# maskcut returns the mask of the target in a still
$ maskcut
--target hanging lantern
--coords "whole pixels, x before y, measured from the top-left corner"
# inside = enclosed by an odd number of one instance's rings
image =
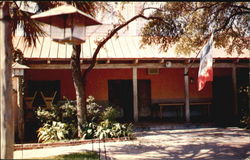
[[[41,13],[31,16],[31,18],[36,20],[50,25],[51,27],[50,31],[51,35],[50,35],[53,40],[60,43],[80,44],[85,42],[86,38],[86,27],[92,25],[98,25],[102,24],[89,15],[85,13],[70,5],[63,5],[58,7],[57,7]]]
[[[27,69],[31,68],[25,65],[23,65],[17,62],[16,62],[12,64],[13,71],[12,72],[12,77],[17,77],[22,76],[20,77],[24,76],[24,70]]]

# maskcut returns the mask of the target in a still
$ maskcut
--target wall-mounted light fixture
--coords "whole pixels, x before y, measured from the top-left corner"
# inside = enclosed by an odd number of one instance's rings
[[[167,61],[165,65],[167,67],[165,68],[170,68],[172,65],[171,61]]]
[[[194,82],[194,78],[192,77],[190,77],[190,83],[193,84]]]

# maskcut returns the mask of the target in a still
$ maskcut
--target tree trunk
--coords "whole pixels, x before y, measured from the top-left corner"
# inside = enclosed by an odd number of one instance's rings
[[[0,79],[1,77],[0,86],[0,130],[1,142],[0,140],[1,147],[1,151],[0,149],[1,155],[0,159],[13,159],[13,155],[14,133],[14,125],[12,101],[12,81],[11,77],[12,69],[11,63],[12,65],[12,43],[10,26],[9,21],[9,3],[4,1],[0,8],[0,58]]]
[[[72,76],[75,89],[76,93],[76,102],[77,112],[78,130],[78,137],[81,137],[82,135],[80,126],[85,122],[87,118],[86,117],[87,113],[86,104],[85,85],[84,84],[85,81],[82,80],[81,74],[80,61],[81,45],[73,45],[73,50],[71,58],[71,62]]]

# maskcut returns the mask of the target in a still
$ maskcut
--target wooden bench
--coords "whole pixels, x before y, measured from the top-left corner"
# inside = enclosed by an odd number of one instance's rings
[[[193,105],[193,107],[202,106],[206,106],[207,117],[208,116],[210,115],[210,105],[213,103],[211,102],[190,102],[190,109]]]
[[[164,117],[163,116],[163,112],[164,108],[169,107],[175,107],[175,108],[177,112],[177,118],[182,117],[180,118],[184,117],[185,107],[185,103],[183,102],[159,102],[157,103],[153,103],[157,106],[159,106],[159,110],[160,118]],[[206,113],[208,117],[210,114],[210,105],[213,103],[209,101],[200,101],[192,102],[192,101],[188,104],[190,105],[190,109],[194,107],[204,107],[205,105],[206,109]]]
[[[177,107],[177,116],[178,118],[179,113],[181,118],[183,114],[183,110],[184,104],[183,102],[178,102],[172,103],[174,102],[170,102],[168,103],[158,103],[158,105],[160,108],[160,118],[162,118],[162,111],[164,107]]]

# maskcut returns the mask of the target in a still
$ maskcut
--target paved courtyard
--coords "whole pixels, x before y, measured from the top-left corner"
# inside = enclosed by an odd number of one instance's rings
[[[250,130],[246,130],[233,127],[228,128],[203,128],[187,129],[165,130],[146,131],[136,132],[137,139],[132,141],[114,142],[109,142],[105,143],[106,153],[106,158],[109,159],[127,160],[150,159],[154,160],[165,159],[175,160],[190,159],[215,160],[250,160]],[[17,151],[14,152],[14,158],[19,159],[23,159],[49,156],[61,154],[66,154],[74,152],[86,151],[87,150],[92,151],[92,149],[99,152],[99,146],[102,154],[102,159],[105,159],[104,144],[95,143],[93,144],[88,144],[73,146],[29,150]]]

